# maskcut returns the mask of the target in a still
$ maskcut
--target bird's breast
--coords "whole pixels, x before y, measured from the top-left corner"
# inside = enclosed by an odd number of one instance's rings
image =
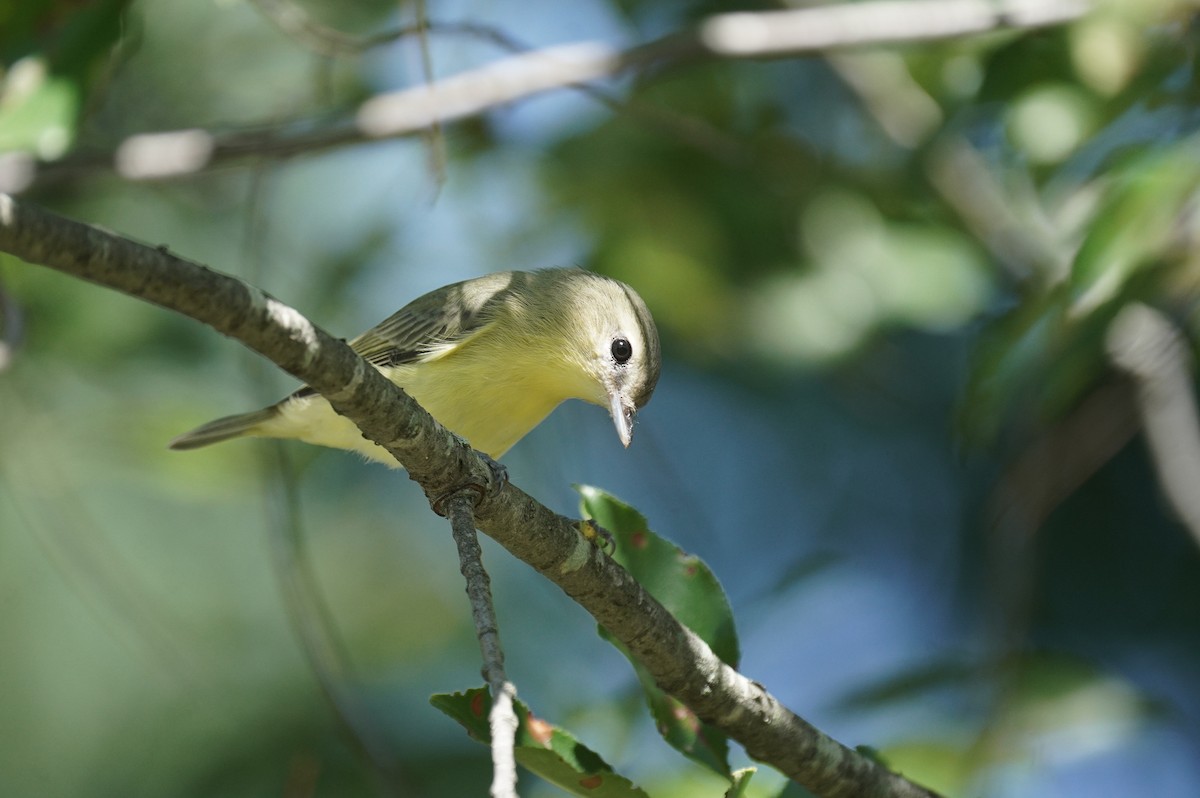
[[[583,395],[578,380],[567,364],[551,361],[530,362],[480,350],[475,353],[456,353],[431,361],[384,370],[385,374],[402,387],[445,427],[467,440],[475,448],[497,459],[536,426],[564,400]]]

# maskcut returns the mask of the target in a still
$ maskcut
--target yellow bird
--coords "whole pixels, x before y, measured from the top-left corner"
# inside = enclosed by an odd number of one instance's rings
[[[578,269],[500,272],[438,288],[410,303],[389,318],[351,341],[350,346],[452,431],[489,456],[497,459],[566,399],[576,398],[608,408],[623,445],[630,445],[636,411],[648,402],[659,378],[661,363],[659,338],[649,310],[637,293],[623,282]],[[297,439],[313,444],[354,451],[394,467],[399,465],[385,449],[365,438],[354,423],[336,413],[324,398],[307,386],[268,408],[211,421],[171,441],[171,449],[191,449],[243,436]]]

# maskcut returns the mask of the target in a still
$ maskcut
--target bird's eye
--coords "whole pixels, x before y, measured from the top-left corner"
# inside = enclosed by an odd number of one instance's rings
[[[626,338],[617,338],[612,342],[611,349],[611,353],[614,360],[619,364],[624,364],[632,357],[633,351],[631,344]]]

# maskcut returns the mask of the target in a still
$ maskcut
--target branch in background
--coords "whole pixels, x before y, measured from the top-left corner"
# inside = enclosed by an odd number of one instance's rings
[[[1106,343],[1113,363],[1132,378],[1136,386],[1136,405],[1160,486],[1175,513],[1196,541],[1200,543],[1200,437],[1200,427],[1188,346],[1181,332],[1164,314],[1145,305],[1131,304],[1119,313],[1109,328]]]
[[[472,493],[461,489],[445,503],[459,557],[461,573],[466,581],[466,589],[483,661],[483,676],[489,687],[492,701],[489,717],[490,738],[493,764],[493,780],[490,792],[491,798],[516,798],[517,775],[514,748],[518,722],[514,707],[515,687],[508,681],[504,667],[504,656],[490,588],[490,579],[482,563],[482,553],[477,539],[472,510]]]
[[[472,37],[512,54],[530,52],[533,48],[498,28],[485,24],[469,22],[447,23],[424,19],[380,34],[356,37],[313,21],[303,9],[288,0],[254,0],[258,10],[301,45],[327,58],[357,56],[368,50],[415,36],[422,36],[422,57],[427,82],[432,80],[432,70],[424,45],[429,35]],[[704,121],[660,107],[616,97],[594,85],[577,85],[572,87],[611,109],[634,117],[641,122],[673,136],[682,143],[729,165],[742,166],[749,160],[744,147],[733,138]]]
[[[316,126],[312,123],[220,134],[202,130],[175,131],[131,136],[114,153],[78,154],[54,163],[37,164],[30,155],[0,158],[0,191],[20,191],[42,176],[48,179],[81,170],[111,167],[128,179],[159,179],[191,173],[221,162],[251,156],[282,156],[422,132],[432,126],[469,117],[552,90],[574,87],[633,71],[659,70],[701,60],[778,58],[841,48],[912,43],[1005,29],[1029,29],[1064,23],[1083,16],[1091,6],[1081,0],[880,0],[869,2],[782,11],[722,14],[709,17],[696,28],[626,50],[599,42],[574,43],[515,55],[428,84],[370,98],[358,109],[355,119]],[[310,42],[315,36],[323,48],[340,52],[379,43],[374,39],[344,39],[302,18],[287,24]],[[488,38],[507,49],[520,48],[516,43],[484,25],[429,23],[424,29],[431,33],[466,33]],[[260,0],[261,7],[278,23],[280,0]],[[419,32],[414,26],[383,35],[387,41]]]
[[[1077,18],[1090,11],[1090,3],[1080,0],[1012,0],[996,2],[989,0],[877,0],[873,2],[845,3],[802,9],[764,12],[745,12],[716,15],[701,23],[698,30],[699,44],[712,55],[727,58],[760,58],[839,48],[922,42],[982,33],[1000,29],[1028,29],[1060,24]]]
[[[961,135],[949,134],[940,139],[928,154],[925,170],[929,180],[967,227],[1004,269],[1005,273],[1015,285],[1027,285],[1038,279],[1058,280],[1068,273],[1073,253],[1065,243],[1058,241],[1035,198],[1017,197],[1003,187],[978,150]]]
[[[444,133],[440,122],[435,121],[426,133],[426,139],[428,143],[428,157],[436,185],[441,186],[446,182],[448,158]],[[427,31],[429,23],[426,0],[414,0],[414,6],[419,32],[417,36],[420,54],[422,78],[427,85],[434,80],[434,69]]]
[[[171,254],[47,212],[0,194],[0,250],[182,313],[244,343],[326,397],[338,412],[353,420],[369,438],[388,449],[434,502],[465,484],[493,485],[491,470],[483,459],[429,416],[415,401],[354,353],[343,341],[333,338],[293,310],[255,288]],[[928,798],[935,795],[827,736],[782,705],[768,690],[725,665],[700,638],[683,626],[619,566],[580,535],[573,521],[551,511],[508,482],[483,496],[475,509],[475,525],[566,592],[635,655],[661,688],[692,708],[698,716],[740,742],[751,757],[767,763],[826,798],[865,796]]]

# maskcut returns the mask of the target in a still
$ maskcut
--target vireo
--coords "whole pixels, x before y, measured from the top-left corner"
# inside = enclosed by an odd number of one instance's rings
[[[439,288],[411,302],[389,318],[351,341],[349,346],[420,403],[437,420],[491,458],[498,458],[566,399],[577,398],[608,408],[622,444],[630,444],[636,411],[650,399],[661,371],[660,343],[651,314],[638,294],[623,282],[572,268],[497,273]],[[396,468],[397,462],[385,449],[365,438],[354,423],[336,413],[324,398],[306,386],[280,402],[261,410],[217,419],[173,440],[172,449],[191,449],[242,436],[293,438],[314,444],[355,451]]]

